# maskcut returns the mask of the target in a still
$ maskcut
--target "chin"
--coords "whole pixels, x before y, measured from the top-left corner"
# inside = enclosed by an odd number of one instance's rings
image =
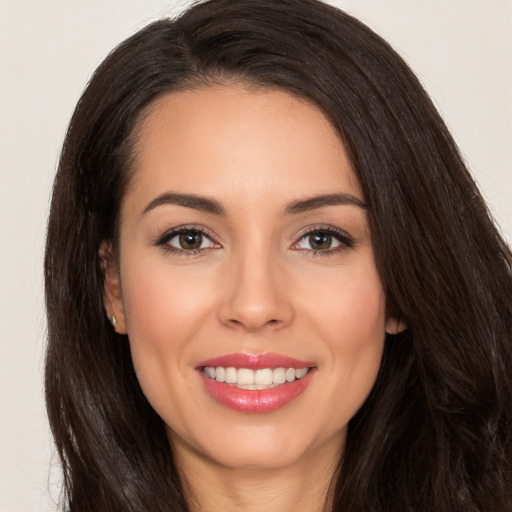
[[[344,445],[346,434],[346,428],[330,436],[326,434],[318,436],[307,430],[301,432],[296,423],[293,427],[272,425],[270,421],[262,420],[259,425],[232,425],[228,427],[224,424],[218,428],[210,424],[209,435],[196,437],[201,442],[194,442],[191,432],[184,438],[175,432],[169,431],[169,437],[171,444],[175,450],[193,452],[198,458],[208,460],[212,463],[227,468],[245,470],[279,470],[293,467],[302,460],[313,458],[328,451],[337,458]],[[253,423],[255,418],[251,414]]]

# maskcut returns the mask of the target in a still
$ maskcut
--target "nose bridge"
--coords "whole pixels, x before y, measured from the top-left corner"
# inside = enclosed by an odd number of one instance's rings
[[[279,263],[279,257],[269,248],[270,244],[260,243],[253,243],[234,250],[229,266],[227,281],[227,291],[221,309],[221,321],[226,324],[243,327],[251,333],[271,326],[275,328],[288,324],[293,316],[293,310],[290,300],[283,285],[284,276]]]

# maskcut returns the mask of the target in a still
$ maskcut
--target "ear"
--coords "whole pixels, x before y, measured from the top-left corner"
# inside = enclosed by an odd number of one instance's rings
[[[385,329],[387,334],[394,335],[398,334],[402,332],[407,328],[406,324],[402,321],[394,317],[388,317],[386,321]]]
[[[107,317],[112,324],[115,331],[120,334],[126,334],[126,323],[122,298],[121,286],[118,266],[115,257],[113,247],[111,242],[103,241],[100,246],[99,255],[104,278],[103,301]]]

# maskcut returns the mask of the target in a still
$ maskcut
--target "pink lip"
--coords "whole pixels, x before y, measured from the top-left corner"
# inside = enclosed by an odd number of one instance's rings
[[[311,363],[272,353],[267,353],[259,355],[236,353],[209,359],[200,363],[197,368],[205,388],[213,398],[226,407],[240,412],[255,413],[271,412],[284,406],[299,396],[307,388],[316,372],[316,367]],[[220,383],[203,375],[202,368],[207,367],[217,367],[215,366],[256,369],[281,367],[290,368],[310,368],[308,372],[303,378],[271,388],[262,390],[254,390],[240,389],[230,384]]]
[[[236,353],[224,355],[206,360],[198,364],[196,368],[213,367],[221,366],[225,367],[246,368],[256,370],[266,368],[276,368],[281,367],[298,369],[315,366],[315,363],[304,361],[270,352],[256,355],[243,353]]]

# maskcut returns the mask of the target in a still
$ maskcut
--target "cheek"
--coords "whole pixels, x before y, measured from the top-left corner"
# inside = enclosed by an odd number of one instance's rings
[[[125,277],[122,281],[124,307],[127,319],[127,326],[130,337],[136,343],[143,343],[156,349],[164,349],[171,343],[186,342],[187,334],[192,335],[193,331],[199,324],[199,320],[208,306],[208,298],[211,294],[206,286],[209,281],[205,280],[203,276],[186,272],[173,271],[166,265],[155,263],[150,260],[135,272],[129,271],[136,266],[126,265]]]
[[[204,321],[205,312],[209,310],[208,293],[201,285],[202,280],[171,272],[167,266],[148,263],[134,273],[135,267],[127,262],[125,269],[125,276],[122,281],[124,306],[133,363],[140,383],[147,397],[151,403],[165,398],[184,377],[190,369],[187,364],[190,359],[190,352],[194,345],[191,341]]]
[[[385,299],[379,280],[375,278],[364,279],[360,280],[358,284],[348,287],[345,294],[344,307],[337,313],[341,317],[340,330],[346,334],[342,338],[347,347],[356,351],[363,350],[368,346],[378,344],[383,338],[385,330]]]
[[[349,276],[330,286],[329,293],[324,295],[323,300],[316,301],[314,321],[321,338],[325,341],[324,375],[327,379],[326,388],[327,399],[333,406],[329,414],[336,418],[342,417],[343,422],[348,421],[362,405],[373,387],[381,362],[385,336],[385,299],[380,280],[376,272],[370,267],[358,272],[356,268]]]
[[[380,279],[374,266],[362,264],[357,266],[353,264],[346,272],[340,273],[336,277],[330,276],[316,276],[315,284],[318,291],[313,300],[308,292],[309,287],[305,288],[303,295],[303,307],[305,311],[309,311],[313,319],[323,331],[323,337],[328,339],[333,350],[345,348],[356,352],[382,340],[385,330],[385,298]]]
[[[353,361],[354,368],[361,371],[360,378],[374,379],[379,368],[385,335],[385,299],[378,275],[363,275],[345,290],[345,298],[343,307],[338,310],[337,315],[339,319],[338,323],[337,342],[333,347],[339,357],[341,356]]]

